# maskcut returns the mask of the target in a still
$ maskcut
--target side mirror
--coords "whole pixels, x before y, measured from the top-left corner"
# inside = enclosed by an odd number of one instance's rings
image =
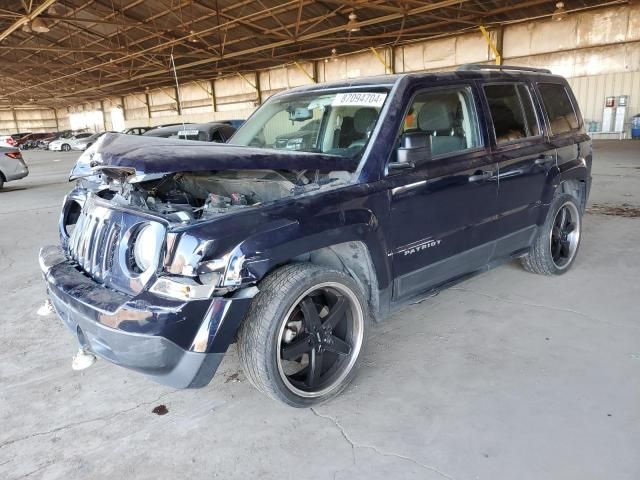
[[[421,132],[410,132],[403,135],[401,141],[401,145],[396,152],[396,161],[388,164],[389,170],[400,170],[414,168],[416,164],[419,164],[429,160],[431,157],[431,137],[425,133]]]

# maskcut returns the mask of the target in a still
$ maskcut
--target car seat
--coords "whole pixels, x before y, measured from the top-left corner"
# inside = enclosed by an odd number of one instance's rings
[[[466,148],[466,143],[464,138],[456,134],[456,123],[454,119],[455,107],[449,102],[444,99],[438,98],[428,100],[421,108],[418,114],[418,126],[420,130],[431,136],[431,145],[432,155],[437,155],[462,150]]]
[[[349,148],[362,148],[366,143],[378,116],[378,112],[375,108],[369,107],[364,107],[357,110],[354,115],[354,130],[361,138],[354,141],[349,145]]]

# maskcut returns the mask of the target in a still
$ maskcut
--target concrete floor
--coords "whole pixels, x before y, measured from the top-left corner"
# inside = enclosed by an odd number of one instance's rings
[[[359,376],[344,394],[331,403],[312,410],[296,410],[279,405],[256,392],[241,373],[235,350],[228,354],[211,386],[196,391],[174,391],[101,360],[82,374],[69,369],[76,342],[55,317],[38,317],[35,312],[45,298],[36,258],[40,246],[57,240],[56,220],[62,197],[69,187],[65,177],[77,155],[49,152],[26,152],[32,175],[0,192],[0,398],[0,478],[89,479],[239,478],[244,479],[519,479],[637,480],[640,476],[640,282],[640,219],[591,214],[585,216],[582,246],[573,270],[562,277],[548,278],[525,273],[517,264],[510,264],[469,280],[420,303],[411,304],[374,329]],[[592,203],[640,206],[640,142],[597,142]],[[165,405],[169,412],[162,417],[151,412],[157,405]]]

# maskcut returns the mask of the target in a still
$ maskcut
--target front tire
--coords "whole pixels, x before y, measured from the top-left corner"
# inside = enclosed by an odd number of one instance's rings
[[[66,144],[64,144],[61,146],[61,150],[65,152],[67,152],[71,150],[71,149],[70,145]]]
[[[241,326],[238,337],[239,357],[248,378],[256,388],[274,399],[299,408],[309,407],[325,402],[339,394],[347,386],[354,375],[367,337],[369,321],[367,303],[357,283],[344,273],[308,263],[297,263],[280,267],[262,281],[249,313]]]
[[[581,237],[582,217],[578,200],[570,194],[562,193],[554,197],[549,208],[546,220],[539,232],[537,237],[529,251],[521,260],[522,266],[529,272],[546,275],[557,275],[562,274],[569,270],[575,259],[578,251]]]

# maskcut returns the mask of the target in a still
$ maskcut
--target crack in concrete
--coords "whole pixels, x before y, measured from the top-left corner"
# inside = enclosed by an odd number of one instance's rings
[[[67,430],[86,424],[101,421],[106,421],[121,415],[135,410],[141,407],[150,405],[156,403],[161,399],[176,392],[167,392],[148,402],[142,402],[134,406],[111,414],[71,423],[54,428],[53,429],[41,432],[37,432],[27,435],[8,440],[0,444],[0,449],[4,448],[13,444],[33,438],[52,434]]]
[[[580,311],[567,308],[553,306],[524,301],[518,301],[505,298],[470,289],[455,287],[450,287],[449,290],[455,290],[463,292],[470,293],[505,303],[522,306],[547,309],[549,310],[574,314],[595,322],[599,322],[619,328],[640,328],[639,326],[631,324],[627,325],[622,325],[591,316]]]
[[[35,469],[25,474],[18,476],[20,477],[15,477],[15,480],[16,480],[29,477],[48,468],[52,465],[56,463],[56,462],[52,460],[53,461],[49,461]]]
[[[415,465],[432,472],[448,480],[454,480],[453,478],[435,467],[427,465],[412,458],[398,453],[385,451],[373,445],[365,444],[354,441],[347,432],[342,424],[335,418],[328,415],[324,415],[318,412],[315,408],[311,407],[310,409],[315,416],[328,420],[338,429],[342,436],[351,447],[352,453],[352,465],[356,466],[356,460],[355,451],[357,448],[368,449],[373,451],[377,454],[382,456],[395,458],[409,462]],[[339,470],[334,473],[334,480],[339,472]]]

